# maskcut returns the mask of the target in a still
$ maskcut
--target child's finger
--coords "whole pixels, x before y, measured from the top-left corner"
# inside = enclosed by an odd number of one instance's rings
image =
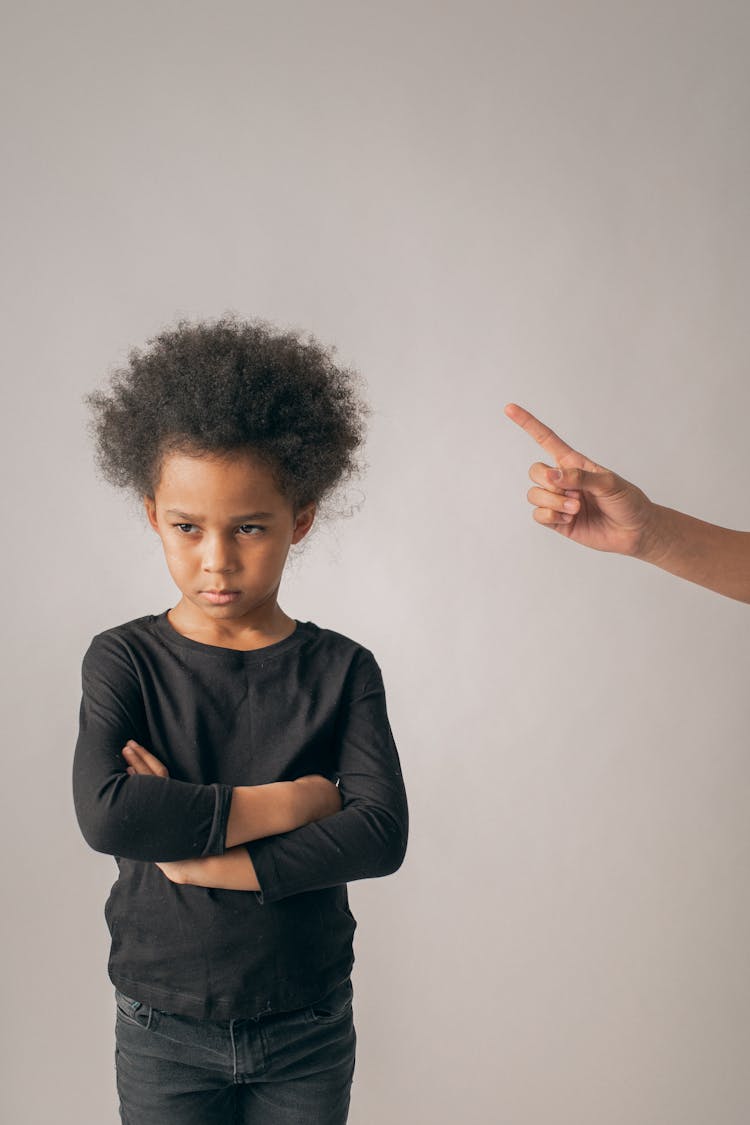
[[[126,772],[131,776],[138,775],[144,775],[153,776],[153,772],[149,766],[139,757],[133,753],[126,750],[123,755],[129,764]]]
[[[165,766],[152,754],[134,740],[130,740],[126,745],[123,752],[131,765],[141,774],[151,774],[161,777],[169,777],[168,772]]]
[[[135,775],[154,776],[154,771],[138,753],[129,747],[125,747],[122,752],[125,760],[128,764],[126,772],[131,776]]]

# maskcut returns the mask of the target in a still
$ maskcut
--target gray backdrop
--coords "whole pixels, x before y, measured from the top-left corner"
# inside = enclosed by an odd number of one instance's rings
[[[374,407],[364,505],[356,516],[321,530],[285,580],[285,610],[355,636],[374,650],[382,665],[411,799],[413,835],[407,863],[394,878],[355,886],[359,1052],[351,1125],[472,1122],[514,1125],[745,1125],[750,1115],[750,770],[747,743],[747,609],[623,559],[586,552],[533,525],[524,498],[533,445],[501,416],[507,399],[522,401],[594,457],[640,483],[657,500],[734,527],[747,524],[748,361],[750,10],[741,0],[601,2],[298,2],[32,2],[3,4],[3,415],[4,833],[2,1119],[14,1125],[115,1125],[112,1016],[103,907],[115,864],[87,850],[74,823],[68,777],[76,729],[80,658],[94,632],[175,602],[155,539],[127,503],[94,478],[81,399],[128,350],[179,316],[213,316],[228,310],[314,331],[366,374]]]

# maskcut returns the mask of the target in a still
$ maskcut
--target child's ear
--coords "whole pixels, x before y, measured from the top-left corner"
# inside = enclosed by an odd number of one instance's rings
[[[295,518],[295,523],[291,543],[295,544],[301,541],[311,529],[316,513],[316,506],[314,502],[299,510]]]
[[[144,495],[144,505],[149,523],[154,530],[158,533],[159,531],[156,514],[156,507],[154,498]]]

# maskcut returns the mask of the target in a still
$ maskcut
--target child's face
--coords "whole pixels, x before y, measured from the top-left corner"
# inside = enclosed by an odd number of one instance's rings
[[[274,611],[281,576],[290,546],[303,538],[312,525],[315,509],[313,504],[295,514],[292,504],[279,490],[269,469],[250,454],[231,454],[219,457],[173,453],[166,455],[153,499],[145,497],[148,520],[161,538],[169,572],[183,595],[181,606],[197,625],[215,622],[235,623],[239,627],[263,623]]]

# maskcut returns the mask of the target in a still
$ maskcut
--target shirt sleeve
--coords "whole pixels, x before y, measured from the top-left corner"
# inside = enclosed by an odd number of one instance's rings
[[[408,835],[407,802],[398,755],[390,727],[381,672],[371,653],[361,649],[352,666],[337,731],[337,771],[342,801],[341,812],[288,833],[246,843],[261,889],[258,897],[261,902],[273,902],[295,894],[321,889],[360,879],[383,876],[392,873],[403,863]]]
[[[138,673],[125,644],[103,633],[93,641],[83,660],[80,723],[73,768],[73,792],[76,815],[84,838],[94,850],[133,860],[164,861],[223,854],[232,788],[224,784],[200,785],[167,778],[129,774],[121,752],[128,739],[134,739],[149,749],[147,723]]]

